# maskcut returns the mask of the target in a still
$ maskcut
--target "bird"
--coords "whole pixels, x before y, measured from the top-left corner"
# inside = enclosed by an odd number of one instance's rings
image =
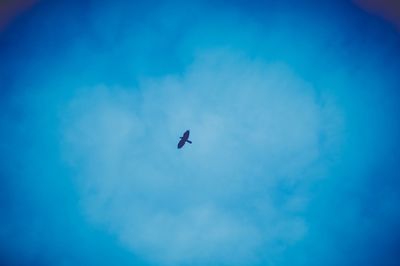
[[[192,144],[192,141],[188,140],[190,132],[189,130],[186,130],[183,135],[181,138],[180,136],[180,140],[177,147],[179,148],[177,149],[181,149],[184,145],[187,142],[191,144]]]

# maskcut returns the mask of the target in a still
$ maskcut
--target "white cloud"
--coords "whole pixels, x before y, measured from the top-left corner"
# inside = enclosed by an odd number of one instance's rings
[[[265,254],[272,254],[301,239],[307,231],[307,224],[301,213],[307,203],[307,195],[302,188],[320,176],[322,170],[328,166],[324,158],[329,156],[336,139],[340,116],[334,105],[317,97],[317,90],[299,78],[286,65],[252,60],[232,51],[214,50],[200,54],[183,75],[143,81],[138,88],[107,88],[103,86],[86,90],[75,97],[65,114],[65,152],[72,166],[76,168],[85,211],[92,221],[109,229],[137,254],[162,264],[244,264],[250,260],[257,260],[261,248]],[[176,147],[178,136],[190,128],[192,142],[179,151]]]

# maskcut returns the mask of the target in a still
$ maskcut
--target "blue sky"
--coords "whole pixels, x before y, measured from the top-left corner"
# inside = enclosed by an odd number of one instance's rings
[[[190,2],[166,1],[131,2],[121,1],[42,1],[12,22],[0,35],[0,259],[4,265],[329,265],[396,265],[399,260],[400,181],[398,171],[399,99],[400,35],[394,26],[364,11],[349,1],[304,1],[295,4],[290,1],[194,1]],[[179,136],[189,128],[193,144],[176,150]]]

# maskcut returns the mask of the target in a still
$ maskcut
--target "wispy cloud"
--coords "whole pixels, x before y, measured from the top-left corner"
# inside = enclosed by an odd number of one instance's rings
[[[383,258],[397,258],[398,196],[398,90],[399,38],[386,24],[374,20],[347,1],[306,1],[295,4],[290,1],[259,1],[255,4],[242,1],[202,1],[170,4],[163,1],[142,2],[44,1],[20,24],[0,36],[0,62],[1,206],[0,255],[7,254],[6,264],[81,265],[166,265],[367,265],[385,265]],[[176,148],[179,137],[186,129],[190,129],[193,143],[180,150]]]
[[[261,247],[270,255],[301,238],[307,231],[307,223],[301,215],[308,196],[301,188],[318,178],[329,165],[318,161],[323,157],[328,158],[340,126],[340,114],[331,112],[334,108],[317,98],[315,89],[296,75],[284,64],[256,61],[226,49],[200,53],[184,75],[143,81],[138,89],[97,87],[76,96],[65,115],[66,151],[71,162],[76,165],[84,205],[88,216],[95,222],[106,226],[134,251],[162,264],[199,263],[218,263],[241,264],[245,261],[256,259]],[[177,138],[185,129],[191,129],[193,144],[185,146],[183,150],[175,149]],[[275,191],[286,188],[286,196]],[[322,141],[321,136],[330,136]]]

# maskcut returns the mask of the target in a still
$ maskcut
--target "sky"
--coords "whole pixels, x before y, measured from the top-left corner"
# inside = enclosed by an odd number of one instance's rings
[[[21,1],[0,1],[0,265],[269,265],[273,266],[362,265],[396,266],[400,260],[398,249],[400,242],[399,118],[400,52],[399,9],[395,1],[351,0],[323,1],[161,1]],[[177,150],[178,139],[188,128],[192,142]]]

